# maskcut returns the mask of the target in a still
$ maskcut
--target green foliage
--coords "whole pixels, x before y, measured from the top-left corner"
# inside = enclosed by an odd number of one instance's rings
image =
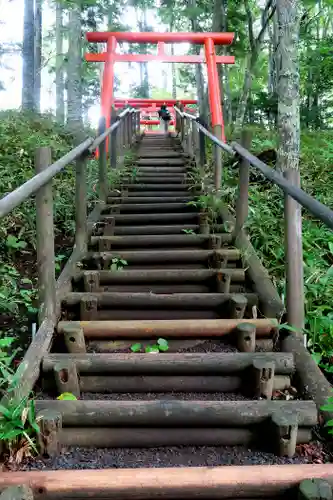
[[[169,345],[167,340],[162,338],[159,338],[156,343],[157,344],[144,346],[140,343],[136,343],[132,345],[130,349],[134,353],[140,352],[144,348],[144,352],[148,353],[152,353],[167,352],[169,348]]]
[[[333,413],[333,396],[331,396],[327,399],[327,403],[320,408],[321,410],[321,411]],[[325,426],[329,428],[328,431],[328,433],[332,435],[333,433],[333,419],[331,419],[326,422]]]
[[[0,221],[0,235],[1,239],[0,248],[0,317],[6,317],[15,319],[19,327],[26,319],[26,314],[36,314],[35,302],[36,298],[36,261],[35,204],[33,196]],[[56,123],[51,116],[45,115],[41,116],[15,111],[0,112],[0,132],[1,136],[0,151],[0,162],[1,174],[0,197],[10,192],[34,176],[34,155],[37,147],[48,146],[52,147],[52,160],[54,161],[69,151],[73,146],[73,138],[66,128]],[[53,180],[54,214],[56,249],[61,246],[61,254],[56,257],[56,272],[60,271],[62,263],[67,256],[66,247],[71,245],[74,227],[74,206],[73,199],[75,191],[75,172],[72,165],[70,165]],[[97,195],[95,191],[98,178],[97,161],[88,161],[88,179],[90,207]]]
[[[22,459],[28,457],[37,452],[35,436],[39,433],[39,428],[36,417],[34,400],[28,396],[20,397],[17,393],[18,388],[23,371],[27,368],[23,362],[15,372],[9,367],[11,357],[2,350],[10,347],[13,339],[3,339],[0,342],[0,352],[4,353],[0,360],[0,387],[2,395],[6,395],[0,407],[0,440],[3,446],[3,453],[8,456],[9,462],[21,463]]]
[[[73,394],[69,392],[65,392],[61,394],[57,397],[57,400],[63,401],[72,400],[77,400],[77,397]]]
[[[127,261],[119,257],[114,257],[113,259],[112,257],[110,269],[112,271],[121,271],[124,267],[124,266],[128,265]]]
[[[324,370],[332,372],[333,356],[333,308],[332,304],[333,286],[333,236],[330,230],[303,210],[303,248],[306,326],[308,346],[314,358]],[[273,279],[282,297],[285,297],[285,283],[284,270],[285,266],[283,204],[283,193],[279,188],[272,186],[268,183],[262,186],[254,183],[250,185],[249,200],[249,217],[246,230],[250,233],[252,243]],[[301,158],[300,162],[302,189],[328,206],[333,206],[333,179],[331,173],[331,166],[333,159],[333,132],[329,131],[319,133],[303,132],[301,138]],[[276,138],[273,132],[256,126],[253,131],[252,150],[254,154],[276,147]],[[234,169],[230,167],[224,169],[225,178],[222,185],[229,187],[228,200],[229,204],[234,210],[236,190],[238,179]]]
[[[195,234],[194,230],[192,229],[182,229],[182,231],[186,234],[191,234],[191,235]]]

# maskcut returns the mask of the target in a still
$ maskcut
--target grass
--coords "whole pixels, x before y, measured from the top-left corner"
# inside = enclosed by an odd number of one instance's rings
[[[305,291],[306,332],[308,340],[308,346],[316,360],[327,373],[333,373],[333,233],[322,223],[311,216],[307,211],[303,209],[303,252]],[[247,228],[253,245],[273,279],[283,299],[285,292],[284,267],[285,263],[283,207],[283,193],[279,188],[268,184],[251,183],[249,197],[249,217]],[[301,171],[302,187],[305,191],[329,207],[333,207],[333,178],[332,174],[333,152],[333,132],[307,132],[302,132],[300,167]],[[252,152],[257,155],[265,150],[276,149],[276,137],[274,133],[256,126],[253,130]],[[232,168],[230,164],[225,170],[224,184],[230,208],[234,211],[238,177],[238,171]]]
[[[29,324],[35,321],[37,285],[36,278],[36,243],[34,198],[32,197],[0,221],[0,338],[14,334],[20,336],[25,345],[29,340]],[[49,116],[39,116],[13,111],[0,112],[0,169],[1,173],[0,198],[16,188],[34,175],[34,155],[37,147],[49,145],[52,149],[52,160],[55,161],[69,151],[73,146],[73,138],[66,128],[58,124]],[[59,273],[71,250],[74,230],[74,215],[75,171],[70,164],[63,172],[57,175],[53,182],[56,262],[56,272]],[[90,209],[97,198],[96,188],[98,176],[97,162],[91,159],[88,163],[88,193]]]

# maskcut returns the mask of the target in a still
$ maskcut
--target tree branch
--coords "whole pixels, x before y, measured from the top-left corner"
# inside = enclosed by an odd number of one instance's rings
[[[250,46],[252,53],[255,49],[255,46],[253,30],[253,24],[252,13],[249,4],[248,0],[244,0],[244,4],[247,17],[248,25],[248,29]]]

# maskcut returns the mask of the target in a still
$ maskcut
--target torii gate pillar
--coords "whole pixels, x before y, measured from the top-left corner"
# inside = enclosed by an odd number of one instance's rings
[[[113,90],[114,76],[114,62],[147,62],[154,61],[170,63],[207,63],[209,103],[210,107],[212,126],[216,135],[224,141],[225,139],[220,85],[217,68],[217,63],[234,64],[234,56],[217,56],[215,52],[215,45],[228,45],[232,43],[234,37],[234,33],[161,33],[149,32],[145,33],[129,32],[95,32],[87,34],[87,41],[96,43],[107,42],[107,52],[98,54],[86,54],[86,60],[92,62],[105,62],[101,93],[101,100],[102,114],[105,118],[108,127],[110,123],[110,117],[112,106],[114,102]],[[183,56],[167,55],[164,51],[164,43],[183,43],[185,42],[204,45],[205,51],[205,56],[199,55],[187,55]],[[116,52],[116,46],[118,41],[132,43],[157,43],[157,54],[120,54]]]

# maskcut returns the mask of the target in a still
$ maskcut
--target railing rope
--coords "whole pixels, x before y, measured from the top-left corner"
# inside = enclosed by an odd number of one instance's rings
[[[238,242],[246,237],[243,227],[248,217],[249,203],[249,182],[250,166],[256,167],[269,181],[281,188],[285,195],[285,227],[284,238],[285,242],[286,278],[286,293],[287,321],[300,332],[304,327],[304,294],[302,238],[300,223],[302,218],[298,212],[303,205],[313,215],[326,224],[329,228],[333,230],[333,211],[308,194],[299,187],[299,172],[290,170],[282,175],[262,162],[248,151],[251,141],[250,135],[247,130],[242,134],[241,145],[234,142],[229,145],[222,141],[210,132],[201,124],[199,119],[175,106],[177,121],[177,130],[183,137],[190,124],[198,129],[199,133],[209,138],[214,143],[214,177],[216,194],[219,191],[222,179],[222,164],[215,150],[222,150],[234,156],[237,154],[240,158],[239,169],[239,185],[236,203],[236,220],[234,226],[233,236]],[[200,151],[201,158],[205,153]],[[205,145],[203,140],[203,150]]]

